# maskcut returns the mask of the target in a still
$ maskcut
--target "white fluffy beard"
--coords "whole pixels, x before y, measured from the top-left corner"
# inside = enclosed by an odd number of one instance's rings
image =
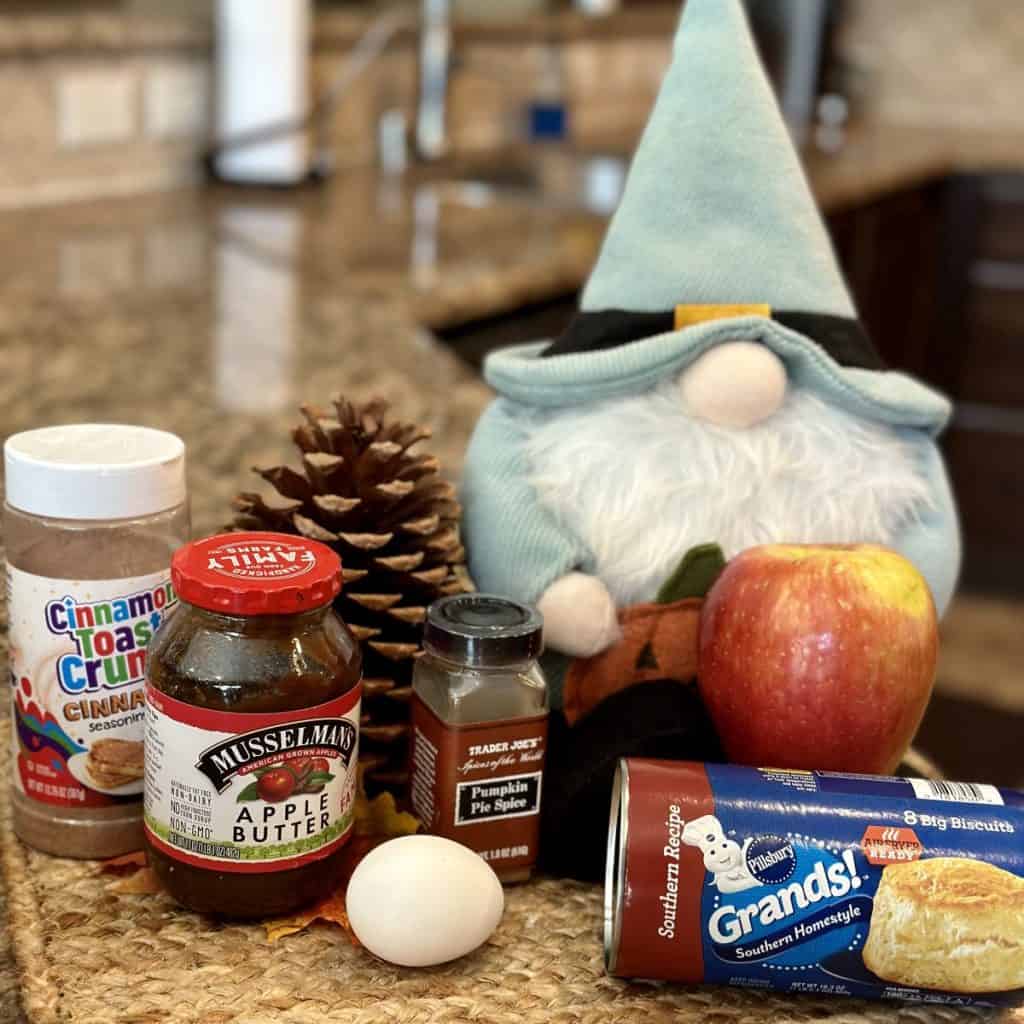
[[[676,382],[672,378],[649,393],[551,412],[530,412],[525,420],[530,479],[541,501],[563,527],[581,539],[595,556],[597,574],[620,607],[651,600],[690,547],[709,542],[719,543],[728,559],[749,546],[766,543],[891,543],[901,529],[931,506],[931,495],[911,445],[892,428],[858,418],[803,390],[791,391],[783,407],[763,423],[741,430],[718,427],[692,418],[682,407]]]

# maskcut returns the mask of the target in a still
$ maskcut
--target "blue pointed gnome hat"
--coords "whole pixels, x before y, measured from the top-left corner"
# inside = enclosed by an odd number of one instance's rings
[[[688,0],[674,44],[673,60],[632,165],[628,185],[582,299],[582,310],[665,311],[679,304],[766,303],[775,308],[855,317],[854,308],[833,256],[829,239],[756,51],[740,0]]]
[[[818,211],[758,55],[740,0],[688,0],[674,43],[673,60],[633,162],[625,192],[583,296],[580,313],[562,338],[513,347],[493,354],[484,366],[486,379],[503,397],[532,406],[559,407],[644,391],[722,341],[750,340],[765,344],[784,361],[792,385],[811,388],[852,413],[893,425],[940,433],[951,411],[947,400],[906,375],[886,371],[859,322]]]

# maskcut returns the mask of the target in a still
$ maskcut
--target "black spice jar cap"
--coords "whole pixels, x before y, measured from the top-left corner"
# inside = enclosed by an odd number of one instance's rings
[[[534,608],[503,597],[485,594],[461,594],[442,598],[429,606],[424,632],[424,647],[429,651],[448,660],[474,667],[494,667],[518,664],[536,659],[543,651],[543,621],[539,612]]]

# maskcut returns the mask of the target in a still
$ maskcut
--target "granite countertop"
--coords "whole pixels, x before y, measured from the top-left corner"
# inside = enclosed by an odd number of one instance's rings
[[[232,492],[257,483],[247,467],[283,458],[289,451],[288,431],[302,402],[323,404],[337,391],[359,399],[382,393],[402,417],[425,421],[436,431],[435,450],[450,472],[457,475],[468,434],[490,393],[475,373],[435,339],[425,325],[437,326],[507,310],[544,295],[571,292],[583,281],[603,234],[603,220],[581,212],[549,209],[513,196],[481,206],[465,202],[456,188],[436,183],[406,184],[357,173],[295,193],[220,187],[3,214],[0,218],[0,335],[5,371],[0,379],[0,435],[50,422],[85,420],[143,422],[180,433],[189,447],[195,527],[205,532],[225,521]]]
[[[419,324],[411,287],[393,287],[409,240],[392,235],[362,188],[351,184],[298,199],[199,191],[9,215],[0,218],[0,251],[6,253],[0,284],[0,335],[5,371],[0,381],[0,430],[4,434],[49,422],[84,420],[142,422],[179,433],[187,443],[195,529],[209,532],[229,518],[232,493],[255,482],[248,468],[286,458],[300,403],[325,404],[336,391],[361,400],[379,393],[391,399],[399,416],[428,423],[436,433],[435,450],[450,471],[457,474],[467,434],[489,395],[483,383]]]
[[[810,149],[805,152],[804,161],[818,202],[827,213],[873,200],[889,192],[911,187],[952,174],[1010,171],[1024,171],[1024,130],[1013,133],[920,125],[860,124],[851,129],[842,148],[835,155]]]
[[[486,385],[427,329],[514,309],[526,302],[569,293],[582,283],[601,243],[604,219],[577,209],[541,205],[525,196],[499,193],[489,201],[433,180],[383,181],[368,172],[349,174],[326,187],[293,194],[214,188],[0,215],[0,435],[53,422],[82,420],[142,422],[177,432],[187,441],[195,531],[209,533],[229,519],[232,494],[257,484],[250,468],[290,457],[289,431],[301,402],[324,404],[335,391],[360,400],[382,393],[401,417],[427,422],[435,431],[434,449],[451,475],[457,475],[472,424],[490,397]],[[810,158],[811,179],[829,210],[956,170],[1024,167],[1024,138],[976,140],[882,130],[854,134],[842,155]],[[1007,669],[1022,653],[1015,609],[959,604],[946,629],[957,642],[944,663],[950,693],[1018,716],[1024,709],[1020,688],[1006,681]],[[0,1018],[14,1019],[18,987],[0,930]],[[992,698],[977,696],[983,683],[972,669],[985,656]]]

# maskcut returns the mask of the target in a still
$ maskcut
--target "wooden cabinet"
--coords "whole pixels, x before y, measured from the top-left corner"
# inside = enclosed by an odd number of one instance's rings
[[[960,182],[960,187],[968,187],[977,197],[978,228],[976,237],[978,251],[986,260],[1009,261],[1024,267],[1024,173],[995,175]]]
[[[1024,594],[1024,173],[953,178],[946,186],[945,274],[939,286],[960,300],[939,325],[939,342],[946,383],[959,409],[946,442],[947,457],[960,504],[965,544],[965,584]]]
[[[968,588],[1024,592],[1024,174],[958,176],[832,216],[830,223],[836,247],[865,322],[886,361],[895,368],[907,370],[947,393],[956,403],[955,419],[944,439],[944,448],[962,519],[965,553],[963,581]]]
[[[1020,287],[1012,290],[996,288],[984,283],[974,283],[967,300],[964,332],[965,358],[961,361],[959,378],[956,382],[956,391],[961,400],[1024,409],[1024,271]]]
[[[1024,433],[1007,429],[1010,424],[969,405],[960,413],[944,439],[945,453],[958,503],[964,537],[964,585],[971,588],[1019,593],[1024,591]]]
[[[930,380],[932,375],[931,333],[935,314],[935,291],[939,274],[942,191],[938,183],[891,194],[872,202],[841,211],[829,217],[828,227],[863,323],[887,364]]]

